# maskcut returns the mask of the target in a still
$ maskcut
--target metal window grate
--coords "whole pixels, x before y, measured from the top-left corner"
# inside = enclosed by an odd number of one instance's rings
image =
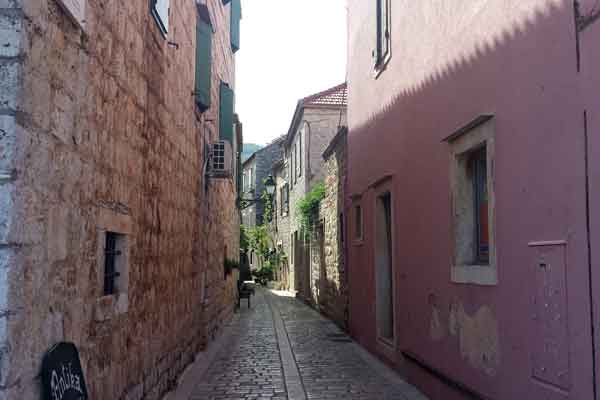
[[[223,142],[218,142],[214,144],[213,149],[213,168],[216,170],[225,170],[225,143]]]
[[[116,293],[116,279],[121,275],[116,269],[116,263],[117,257],[121,255],[121,251],[117,250],[117,246],[118,234],[111,232],[106,232],[105,241],[105,252],[104,250],[105,260],[104,285],[104,296],[112,295]]]

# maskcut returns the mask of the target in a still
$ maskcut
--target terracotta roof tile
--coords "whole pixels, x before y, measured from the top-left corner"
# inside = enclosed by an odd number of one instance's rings
[[[300,104],[305,107],[308,106],[347,106],[347,84],[343,83],[334,87],[318,93],[312,95],[304,98],[300,100]]]

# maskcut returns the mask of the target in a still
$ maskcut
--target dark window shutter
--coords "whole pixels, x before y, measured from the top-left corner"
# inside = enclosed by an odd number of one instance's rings
[[[228,142],[233,143],[233,134],[234,129],[233,122],[234,100],[234,93],[227,84],[221,82],[220,89],[220,109],[219,115],[220,139],[230,141]]]
[[[196,60],[195,83],[195,95],[196,103],[200,110],[204,111],[210,107],[211,103],[211,78],[212,56],[212,27],[201,18],[197,18],[196,41]]]
[[[231,11],[230,32],[230,36],[231,46],[234,53],[240,49],[240,31],[241,9],[241,0],[231,0]]]

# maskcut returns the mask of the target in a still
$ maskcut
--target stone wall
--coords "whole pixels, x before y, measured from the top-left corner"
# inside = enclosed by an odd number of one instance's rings
[[[290,207],[289,224],[290,236],[297,232],[300,240],[295,249],[290,240],[288,251],[290,255],[290,279],[293,283],[292,289],[297,291],[300,297],[314,305],[316,300],[315,288],[312,282],[310,260],[310,241],[308,237],[303,238],[296,208],[298,203],[316,184],[324,179],[324,166],[323,153],[337,132],[340,119],[345,122],[345,110],[340,113],[340,109],[328,108],[306,107],[303,112],[302,123],[298,124],[298,128],[292,140],[288,142],[286,149],[286,158],[289,171],[289,158],[291,154],[291,149],[294,143],[299,143],[298,136],[300,132],[304,131],[302,157],[302,175],[296,178],[294,185],[290,185]],[[305,124],[309,129],[301,129]],[[289,176],[290,180],[295,178]]]
[[[264,181],[272,172],[272,165],[283,157],[283,147],[282,140],[279,139],[256,152],[256,168],[255,172],[256,184],[256,195],[259,199],[264,191]],[[262,225],[264,222],[264,217],[265,207],[263,201],[256,204],[256,221],[258,225]]]
[[[280,166],[273,171],[274,176],[276,183],[277,206],[275,212],[274,219],[270,227],[272,238],[278,252],[285,256],[285,260],[278,268],[276,272],[276,280],[280,289],[289,290],[293,287],[293,280],[290,271],[290,220],[289,211],[282,212],[281,206],[282,202],[281,194],[283,189],[288,182],[288,168],[286,163],[282,162]]]
[[[330,318],[343,329],[348,329],[348,279],[345,258],[345,218],[344,211],[345,185],[347,172],[347,146],[345,129],[335,137],[330,146],[323,156],[325,160],[324,171],[325,176],[326,196],[321,202],[320,211],[320,219],[322,223],[322,229],[318,229],[312,244],[312,269],[313,287],[318,289],[317,305],[321,312]]]
[[[198,114],[191,94],[194,84],[196,3],[172,1],[168,42],[162,37],[145,1],[87,1],[86,32],[82,33],[54,0],[4,0],[0,2],[0,35],[7,31],[17,39],[0,48],[1,170],[11,153],[9,182],[0,181],[0,268],[0,294],[8,296],[2,303],[6,337],[3,341],[0,398],[38,400],[40,363],[45,352],[58,341],[72,341],[79,347],[91,399],[159,399],[189,362],[232,314],[235,276],[223,277],[223,258],[238,258],[239,214],[235,207],[235,181],[229,180],[205,182],[202,173],[205,145],[218,138],[219,80],[234,84],[234,60],[229,45],[229,8],[219,0],[208,1],[215,26],[212,107],[203,114]],[[126,234],[128,243],[128,287],[119,297],[103,296],[103,235],[108,229]]]

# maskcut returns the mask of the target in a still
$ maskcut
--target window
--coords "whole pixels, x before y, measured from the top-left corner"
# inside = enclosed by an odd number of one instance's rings
[[[295,144],[293,149],[294,155],[294,183],[298,182],[297,181],[298,173],[298,158],[297,149],[297,145]]]
[[[302,129],[299,133],[299,176],[302,176],[303,154],[302,150],[303,148],[302,140],[304,129]]]
[[[340,213],[339,218],[339,233],[340,243],[343,244],[345,239],[344,224],[344,214],[342,213]]]
[[[391,23],[391,0],[376,0],[377,6],[377,20],[376,43],[376,48],[374,53],[375,59],[375,66],[377,69],[381,69],[389,59],[391,52],[390,43],[391,45],[390,37]]]
[[[245,186],[245,190],[246,192],[251,190],[253,187],[252,176],[253,178],[253,168],[251,167],[245,171],[245,182],[246,180]]]
[[[220,89],[220,101],[219,116],[220,138],[222,140],[226,140],[230,143],[234,143],[234,119],[233,121],[234,113],[234,93],[227,83],[221,82]]]
[[[293,188],[294,178],[294,166],[293,147],[289,155],[290,170],[290,174],[289,178],[290,186],[291,187]]]
[[[208,9],[205,5],[198,5],[198,14],[196,32],[195,90],[195,102],[201,112],[207,111],[211,104],[211,83],[212,49],[213,29],[210,21],[210,17]]]
[[[289,188],[288,184],[285,184],[280,190],[280,196],[281,202],[280,208],[281,206],[281,215],[283,215],[289,212]]]
[[[113,232],[106,232],[105,235],[104,260],[104,287],[103,294],[106,296],[115,295],[124,289],[121,287],[122,281],[121,276],[124,272],[126,259],[125,249],[126,251],[126,236]]]
[[[95,288],[96,299],[94,317],[95,321],[105,321],[128,312],[129,300],[128,290],[129,280],[129,251],[130,241],[133,236],[133,224],[131,215],[100,207],[97,214],[96,259],[95,280],[97,284]]]
[[[169,0],[151,0],[151,12],[163,36],[166,38],[169,30]]]
[[[363,215],[362,208],[360,205],[356,205],[354,209],[355,221],[355,240],[360,241],[364,240],[363,239]]]
[[[451,147],[451,168],[452,208],[454,247],[452,275],[452,282],[486,285],[497,285],[496,255],[494,240],[494,192],[493,177],[494,143],[494,127],[492,121],[479,118],[468,124],[466,130],[448,139]]]
[[[487,161],[486,148],[484,147],[472,153],[469,162],[469,168],[472,175],[473,189],[473,204],[475,227],[475,234],[474,263],[485,265],[489,263],[489,236],[488,231],[489,227],[488,220],[488,215],[489,211],[487,197]]]

